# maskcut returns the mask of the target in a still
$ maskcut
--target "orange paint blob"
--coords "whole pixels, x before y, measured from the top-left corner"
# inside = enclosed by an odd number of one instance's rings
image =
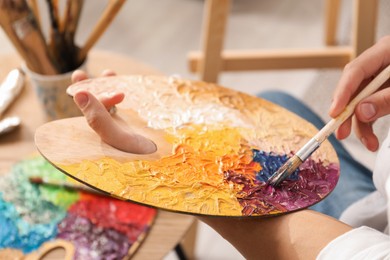
[[[242,137],[244,129],[199,125],[193,125],[176,131],[174,135],[167,135],[168,141],[172,143],[174,148],[171,155],[154,161],[135,161],[123,163],[108,158],[104,158],[94,161],[84,161],[80,164],[64,165],[60,167],[94,186],[101,187],[103,182],[105,189],[124,198],[154,206],[177,211],[216,215],[240,215],[242,210],[237,200],[236,195],[239,189],[236,184],[230,183],[224,179],[224,172],[231,170],[244,175],[248,178],[255,180],[255,173],[262,169],[260,164],[253,161],[251,148]]]

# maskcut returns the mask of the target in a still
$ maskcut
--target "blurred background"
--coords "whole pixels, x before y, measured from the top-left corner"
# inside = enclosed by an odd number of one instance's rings
[[[145,0],[141,1],[127,0],[122,8],[106,31],[94,47],[126,55],[152,66],[167,75],[177,74],[185,78],[197,79],[196,75],[189,73],[187,62],[187,53],[192,50],[199,50],[201,46],[201,36],[204,2],[200,0],[163,0],[159,1]],[[287,47],[292,48],[318,47],[323,45],[323,38],[322,1],[298,0],[291,3],[287,0],[266,1],[246,0],[237,0],[232,2],[226,35],[225,47],[230,49],[279,48]],[[220,80],[222,85],[251,93],[255,93],[264,88],[279,88],[288,89],[300,87],[310,83],[316,71],[304,70],[295,71],[274,71],[247,73],[224,73]],[[78,43],[83,43],[105,7],[107,0],[85,1],[77,31],[76,38]],[[13,47],[5,36],[0,29],[0,53],[15,51]],[[39,1],[41,8],[46,8],[45,1]],[[43,18],[49,12],[41,12]]]
[[[199,79],[198,75],[190,73],[187,64],[187,55],[189,51],[200,49],[204,6],[204,1],[198,0],[128,0],[94,48],[115,52],[130,57],[148,65],[167,75],[178,75],[184,78]],[[226,33],[225,48],[236,49],[309,48],[324,46],[323,19],[324,1],[300,0],[234,0],[230,11]],[[326,113],[331,100],[332,93],[342,69],[300,69],[298,70],[288,70],[224,73],[221,74],[219,83],[224,86],[251,94],[255,94],[268,89],[277,89],[286,91],[303,100],[322,116],[325,121],[329,119]],[[200,259],[243,259],[241,255],[223,239],[206,225],[199,224],[195,255]],[[76,37],[77,41],[82,44],[106,5],[107,1],[85,1]],[[337,34],[337,44],[346,44],[350,43],[352,0],[343,0]],[[389,21],[390,1],[382,0],[379,3],[377,39],[390,33]],[[372,168],[375,154],[366,152],[357,140],[352,137],[345,141],[345,145],[355,156],[359,156],[368,167]],[[0,54],[14,52],[15,50],[1,29],[0,32]],[[376,126],[379,132],[389,122],[388,117],[385,123]],[[165,259],[177,259],[176,254],[170,253]]]

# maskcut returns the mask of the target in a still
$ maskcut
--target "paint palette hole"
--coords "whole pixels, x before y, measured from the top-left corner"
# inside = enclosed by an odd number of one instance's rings
[[[141,135],[135,134],[130,135],[125,141],[121,142],[116,142],[118,141],[114,139],[116,138],[110,139],[106,139],[108,140],[103,139],[104,142],[113,147],[123,152],[127,152],[128,153],[144,155],[151,154],[157,151],[157,145],[151,140]]]
[[[38,258],[42,260],[49,259],[65,259],[65,257],[67,253],[65,248],[61,246],[59,246],[51,249],[47,252],[43,254],[41,258]]]

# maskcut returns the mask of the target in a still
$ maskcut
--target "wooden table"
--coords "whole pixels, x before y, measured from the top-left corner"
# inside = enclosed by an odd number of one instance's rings
[[[4,116],[19,116],[22,121],[22,125],[18,130],[0,137],[0,174],[6,174],[14,163],[30,155],[36,151],[34,143],[34,135],[36,128],[45,122],[45,117],[43,111],[41,111],[37,98],[27,79],[26,85],[17,100],[9,107]],[[135,255],[133,259],[161,259],[174,248],[183,238],[194,222],[193,216],[171,213],[164,211],[159,211],[155,223],[147,237]],[[87,69],[91,75],[98,75],[105,69],[109,68],[114,70],[119,74],[161,74],[161,73],[147,66],[122,55],[103,51],[95,51],[90,54],[88,58]],[[3,81],[9,71],[21,65],[21,60],[16,54],[0,55],[0,81]]]

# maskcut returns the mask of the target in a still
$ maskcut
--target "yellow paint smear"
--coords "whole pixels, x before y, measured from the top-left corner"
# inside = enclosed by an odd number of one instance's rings
[[[223,180],[223,172],[230,170],[241,173],[252,179],[256,178],[254,173],[262,169],[258,163],[252,163],[252,153],[250,148],[242,137],[244,129],[193,125],[184,129],[176,130],[175,135],[170,135],[166,138],[173,144],[173,154],[155,161],[136,161],[121,163],[109,158],[104,158],[93,161],[84,161],[79,164],[61,165],[62,169],[83,181],[123,198],[154,206],[177,211],[216,215],[241,215],[241,208],[236,198],[238,187]]]

